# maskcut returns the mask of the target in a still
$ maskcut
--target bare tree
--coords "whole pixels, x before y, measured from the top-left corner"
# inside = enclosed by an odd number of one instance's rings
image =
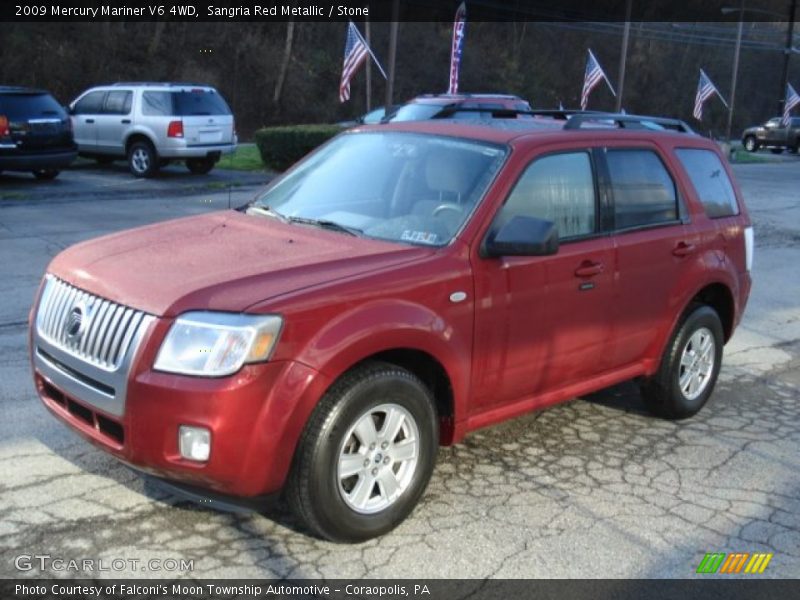
[[[273,98],[273,104],[278,105],[281,97],[291,58],[293,43],[295,24],[293,19],[287,22],[286,36],[283,55],[277,81],[274,89]]]

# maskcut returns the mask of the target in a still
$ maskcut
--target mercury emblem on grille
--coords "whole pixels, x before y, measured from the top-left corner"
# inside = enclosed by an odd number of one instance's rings
[[[88,307],[82,302],[73,307],[68,317],[66,325],[66,331],[68,339],[73,342],[79,340],[85,330],[88,323]]]

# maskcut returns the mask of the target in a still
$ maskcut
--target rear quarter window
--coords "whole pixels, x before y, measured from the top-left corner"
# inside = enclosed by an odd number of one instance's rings
[[[172,100],[170,92],[160,91],[147,91],[142,93],[142,114],[146,116],[168,116],[172,115]]]
[[[676,149],[676,155],[687,173],[696,193],[706,212],[710,218],[718,218],[737,215],[739,211],[733,187],[725,169],[716,153],[709,150],[699,149]]]

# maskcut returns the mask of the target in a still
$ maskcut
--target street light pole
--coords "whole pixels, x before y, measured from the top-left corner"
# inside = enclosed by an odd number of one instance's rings
[[[731,143],[732,126],[735,103],[736,90],[743,28],[744,0],[741,0],[739,11],[739,17],[737,29],[737,35],[735,47],[734,58],[732,73],[730,97],[730,104],[728,114],[726,132],[726,140]]]
[[[385,109],[387,116],[390,112],[393,101],[395,74],[396,54],[398,30],[399,10],[399,0],[393,0],[392,9],[392,20],[390,24],[390,35],[388,65],[388,78],[386,87],[385,104]]]
[[[782,114],[785,97],[785,93],[788,83],[789,65],[790,57],[793,52],[793,37],[794,23],[796,15],[797,0],[792,0],[789,16],[788,28],[787,32],[786,45],[784,52],[784,58],[780,92],[778,98],[778,107],[777,114]]]

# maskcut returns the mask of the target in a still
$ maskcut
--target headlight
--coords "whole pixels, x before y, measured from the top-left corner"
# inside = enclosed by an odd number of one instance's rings
[[[282,325],[282,318],[275,315],[249,315],[215,312],[187,312],[176,319],[161,346],[154,366],[156,370],[181,374],[217,377],[232,374],[239,370],[243,364],[268,360],[279,335]]]

